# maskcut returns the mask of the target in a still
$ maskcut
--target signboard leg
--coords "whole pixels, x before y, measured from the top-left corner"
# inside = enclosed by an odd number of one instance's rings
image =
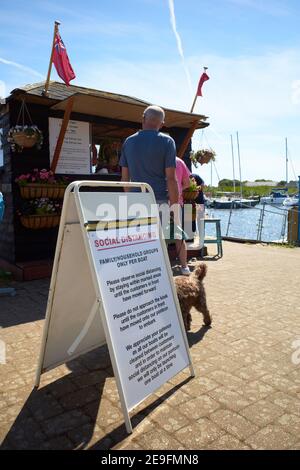
[[[189,367],[190,372],[191,376],[191,377],[195,377],[195,373],[194,368],[192,362]]]
[[[40,379],[42,372],[43,363],[45,350],[46,346],[48,332],[48,328],[50,320],[51,307],[53,298],[53,291],[50,286],[49,292],[47,308],[46,313],[46,321],[45,319],[46,325],[43,331],[42,342],[41,347],[36,374],[34,388],[38,388],[40,384]]]
[[[131,422],[129,414],[127,410],[123,409],[123,413],[125,421],[126,430],[128,434],[132,434],[133,431]]]

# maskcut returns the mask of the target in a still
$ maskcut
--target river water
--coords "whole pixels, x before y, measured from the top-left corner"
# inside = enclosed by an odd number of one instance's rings
[[[230,210],[225,209],[219,210],[206,208],[207,216],[221,219],[221,228],[222,236],[226,236],[238,238],[265,241],[283,241],[287,235],[287,218],[288,210],[283,206],[277,206],[265,205],[264,210],[262,205],[258,205],[253,208],[245,209],[233,209],[231,214],[230,224],[228,228],[228,223],[230,216]],[[210,224],[206,224],[206,235],[214,235],[214,227]],[[263,219],[261,224],[261,219]]]

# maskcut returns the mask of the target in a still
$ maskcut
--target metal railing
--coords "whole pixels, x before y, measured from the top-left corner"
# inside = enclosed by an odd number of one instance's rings
[[[213,218],[216,212],[221,219],[222,231],[226,238],[246,240],[259,242],[286,243],[287,241],[288,230],[291,230],[293,225],[297,224],[294,210],[289,217],[290,210],[277,206],[273,206],[268,204],[264,204],[259,207],[250,207],[245,203],[240,203],[241,209],[236,209],[233,201],[229,210],[219,209],[209,209]],[[243,212],[243,208],[248,210]]]

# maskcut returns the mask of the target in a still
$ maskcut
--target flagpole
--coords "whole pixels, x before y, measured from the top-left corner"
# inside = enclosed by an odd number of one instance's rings
[[[58,31],[58,27],[61,23],[59,21],[55,21],[54,28],[54,32],[52,46],[49,64],[47,76],[45,84],[45,87],[42,94],[45,96],[49,95],[48,94],[48,91],[50,80],[51,71],[52,67],[53,59],[54,49],[56,34]]]
[[[191,113],[193,113],[195,105],[197,100],[198,94],[198,89],[197,89],[194,99],[190,112]],[[206,72],[208,68],[209,67],[204,67],[204,73],[206,73]]]
[[[194,108],[197,100],[198,94],[196,91],[196,95],[195,95],[193,103],[191,108],[190,113],[193,113]]]

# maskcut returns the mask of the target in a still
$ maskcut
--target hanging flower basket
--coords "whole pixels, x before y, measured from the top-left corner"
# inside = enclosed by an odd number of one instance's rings
[[[23,148],[31,148],[35,146],[39,149],[42,147],[43,141],[43,135],[37,126],[33,124],[30,114],[26,105],[25,100],[22,100],[19,113],[17,120],[16,125],[10,128],[8,132],[7,140],[10,144],[13,151],[22,152]],[[29,124],[24,123],[26,119]]]
[[[23,226],[29,229],[34,229],[34,230],[47,228],[51,228],[55,227],[59,224],[60,218],[62,202],[58,201],[52,200],[48,198],[39,198],[41,199],[25,200],[23,201],[19,210],[18,209],[18,213],[20,217],[20,221]]]
[[[202,149],[195,152],[191,152],[190,155],[190,159],[196,168],[199,162],[202,165],[210,162],[211,161],[215,161],[216,153],[211,149]]]
[[[20,193],[22,198],[27,199],[42,198],[59,199],[63,199],[66,187],[66,185],[41,184],[38,183],[30,183],[25,186],[20,186]]]
[[[42,170],[34,169],[32,173],[24,174],[21,175],[14,181],[19,185],[21,197],[25,199],[43,198],[58,199],[63,199],[65,190],[69,182],[69,180],[65,177],[56,177],[52,172],[45,169]]]
[[[11,128],[8,133],[7,140],[11,145],[12,150],[20,152],[25,148],[31,148],[35,146],[39,149],[41,148],[43,141],[43,136],[41,131],[36,126],[32,125],[30,126],[15,126]]]
[[[199,193],[199,188],[194,178],[192,177],[190,177],[189,183],[189,187],[183,190],[183,199],[184,203],[188,203],[193,201],[198,197]]]
[[[54,214],[49,214],[45,215],[21,215],[20,218],[21,224],[25,227],[29,229],[33,229],[34,230],[48,228],[53,228],[59,225],[60,219],[60,215]]]
[[[38,140],[38,136],[36,132],[28,133],[24,130],[21,130],[23,131],[13,132],[12,135],[13,141],[20,147],[30,148],[34,146],[37,142]]]

